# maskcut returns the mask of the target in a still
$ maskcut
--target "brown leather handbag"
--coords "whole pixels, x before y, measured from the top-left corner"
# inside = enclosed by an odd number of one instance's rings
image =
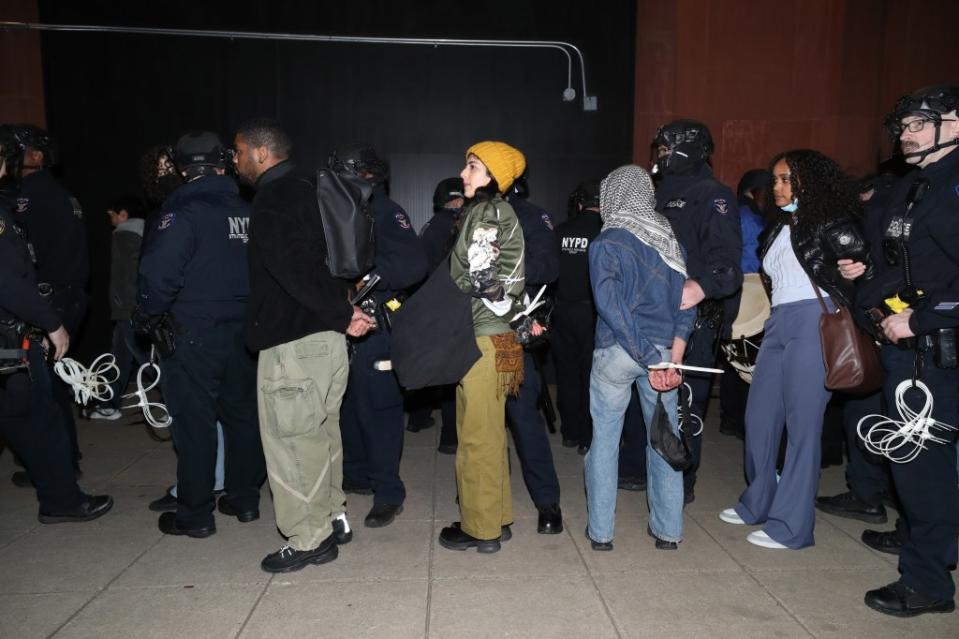
[[[824,362],[826,371],[825,387],[831,390],[860,395],[867,395],[879,389],[882,383],[882,371],[877,344],[871,337],[857,326],[849,310],[834,301],[836,312],[829,311],[817,285],[809,278],[822,308],[819,328]]]

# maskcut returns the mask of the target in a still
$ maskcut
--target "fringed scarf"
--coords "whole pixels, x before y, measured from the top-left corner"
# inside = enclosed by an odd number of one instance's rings
[[[498,374],[497,394],[498,398],[502,394],[515,396],[519,394],[520,387],[524,380],[523,350],[522,345],[515,341],[515,333],[512,332],[491,336],[495,351],[495,368]]]

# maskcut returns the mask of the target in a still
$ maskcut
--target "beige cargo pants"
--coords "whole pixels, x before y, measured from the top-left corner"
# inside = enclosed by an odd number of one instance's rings
[[[289,539],[288,544],[296,550],[312,550],[332,533],[331,520],[345,511],[345,496],[342,490],[342,446],[339,422],[339,412],[348,377],[348,364],[345,335],[328,330],[260,351],[257,374],[258,406],[261,436],[278,528]]]

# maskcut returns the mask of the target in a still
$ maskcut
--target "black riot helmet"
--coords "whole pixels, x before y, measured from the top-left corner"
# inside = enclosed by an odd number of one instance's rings
[[[713,152],[715,147],[708,127],[704,124],[694,120],[680,119],[663,126],[658,129],[654,138],[654,143],[657,147],[662,146],[668,149],[668,154],[658,159],[654,166],[653,172],[661,172],[665,174],[682,174],[689,173],[699,168]]]
[[[173,150],[173,158],[177,171],[186,173],[189,179],[201,175],[210,175],[215,173],[217,169],[225,169],[225,160],[224,145],[217,134],[207,131],[194,131],[181,136]]]
[[[590,209],[598,209],[600,198],[600,181],[594,179],[581,182],[569,196],[567,206],[567,218],[575,217],[581,210]]]
[[[390,170],[389,164],[379,156],[371,145],[359,144],[333,151],[328,160],[329,169],[339,172],[344,171],[363,178],[375,185],[384,183],[389,180]]]
[[[436,187],[433,197],[433,209],[436,211],[445,208],[448,203],[458,198],[465,199],[463,181],[461,177],[450,177],[439,182]]]
[[[19,144],[21,152],[29,148],[34,149],[43,153],[43,167],[49,167],[59,163],[57,148],[55,142],[50,134],[45,130],[38,126],[31,124],[18,124],[14,125],[15,135]]]
[[[909,95],[903,96],[898,100],[893,110],[885,119],[885,126],[893,137],[898,138],[903,131],[902,119],[908,116],[917,116],[922,119],[933,124],[935,128],[935,138],[932,146],[924,150],[903,155],[907,158],[918,157],[920,162],[928,155],[948,146],[959,145],[959,138],[942,142],[940,138],[943,115],[948,113],[955,112],[959,106],[959,86],[940,85],[920,89]]]

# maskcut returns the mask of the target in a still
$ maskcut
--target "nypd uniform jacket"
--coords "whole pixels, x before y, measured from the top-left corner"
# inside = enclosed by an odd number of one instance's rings
[[[559,275],[559,254],[557,248],[552,218],[548,212],[523,198],[514,197],[509,200],[514,209],[523,231],[525,247],[525,270],[527,287],[538,287],[556,281]]]
[[[590,284],[587,252],[589,245],[602,229],[602,220],[598,212],[584,211],[557,227],[557,237],[559,248],[559,275],[556,293],[557,302],[592,302],[592,292]]]
[[[16,229],[10,206],[0,198],[0,320],[21,320],[46,332],[52,332],[60,326],[61,322],[47,301],[38,294],[33,265],[25,242]]]
[[[704,164],[690,175],[665,175],[656,192],[657,208],[671,223],[678,240],[686,252],[686,267],[688,276],[700,285],[707,299],[724,299],[724,323],[722,337],[728,336],[729,328],[738,311],[739,299],[737,292],[742,285],[743,277],[741,268],[742,244],[741,228],[737,202],[731,190],[715,178],[708,164]]]
[[[890,265],[883,255],[882,240],[894,232],[905,216],[908,191],[917,179],[927,179],[930,184],[928,192],[912,209],[908,246],[911,258],[911,273],[913,285],[925,293],[926,299],[914,308],[909,323],[914,334],[918,335],[937,329],[959,326],[959,220],[959,150],[954,150],[942,159],[920,170],[913,171],[899,181],[886,201],[889,205],[880,209],[870,208],[865,226],[876,274],[872,281],[863,284],[857,295],[858,304],[862,309],[881,308],[883,300],[895,294],[904,285],[903,264]]]
[[[243,321],[249,292],[247,249],[250,205],[240,198],[235,180],[227,176],[206,176],[187,183],[177,189],[165,202],[143,247],[140,264],[138,300],[144,313],[153,316],[171,312],[177,325],[184,327],[207,327],[221,321]]]
[[[49,283],[56,289],[71,286],[84,288],[89,276],[89,260],[86,230],[82,217],[82,210],[77,200],[69,194],[47,170],[39,170],[22,178],[20,193],[16,205],[16,217],[26,230],[28,239],[34,250],[39,281]]]
[[[457,219],[458,212],[451,209],[439,209],[422,229],[420,236],[427,258],[429,272],[434,271],[449,253],[455,239],[452,235],[452,231]]]
[[[387,196],[385,189],[382,185],[376,185],[371,200],[371,211],[374,217],[375,249],[375,265],[373,271],[382,278],[376,287],[378,302],[385,302],[391,297],[421,281],[427,275],[427,258],[420,239],[413,230],[409,217],[399,205]]]

